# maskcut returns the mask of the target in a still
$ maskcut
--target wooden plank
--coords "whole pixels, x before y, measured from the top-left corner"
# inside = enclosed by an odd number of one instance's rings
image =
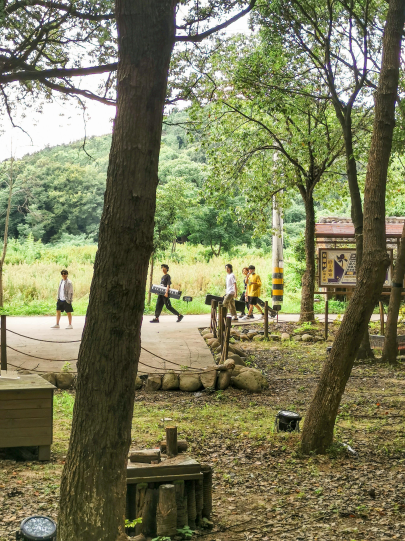
[[[50,414],[48,417],[30,418],[17,418],[19,419],[11,418],[0,418],[0,429],[11,428],[18,428],[43,427],[47,426],[52,427],[52,420]]]
[[[30,409],[43,409],[48,408],[48,409],[52,407],[52,398],[46,398],[44,399],[22,400],[10,400],[0,401],[0,410]],[[6,416],[6,414],[2,412],[1,416]]]
[[[152,464],[131,463],[129,462],[127,469],[127,477],[134,477],[150,475],[161,475],[165,476],[170,475],[175,475],[193,473],[200,473],[201,467],[199,463],[192,459],[186,459],[179,463],[171,463],[167,460],[158,464],[150,465]]]
[[[0,377],[0,389],[9,390],[13,390],[30,389],[34,388],[37,389],[41,389],[54,390],[55,386],[50,383],[37,374],[32,374],[30,375],[20,375],[19,379],[13,380],[4,380]]]
[[[45,445],[52,445],[52,436],[31,436],[25,437],[21,435],[20,437],[12,437],[5,439],[0,438],[0,447],[27,447]]]
[[[19,400],[46,399],[52,397],[53,389],[43,389],[45,390],[37,389],[29,389],[9,390],[5,390],[0,387],[0,401],[7,400]]]
[[[189,473],[191,474],[173,475],[139,476],[140,477],[127,477],[127,484],[148,483],[159,483],[174,482],[177,480],[196,480],[203,479],[203,473]]]
[[[136,450],[130,453],[129,458],[130,462],[139,463],[150,463],[154,461],[160,462],[161,456],[160,449],[143,449],[141,450]]]
[[[52,427],[49,425],[44,427],[22,428],[0,428],[0,448],[1,446],[1,442],[3,438],[7,438],[16,436],[31,437],[31,436],[35,437],[36,435],[41,436],[52,436]]]
[[[45,418],[52,419],[52,408],[48,408],[34,409],[25,409],[3,410],[1,411],[0,418],[12,419],[37,418]]]

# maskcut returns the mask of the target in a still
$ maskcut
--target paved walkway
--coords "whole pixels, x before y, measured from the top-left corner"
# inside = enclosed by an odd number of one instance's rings
[[[36,370],[42,372],[59,372],[66,361],[70,362],[72,371],[76,371],[76,363],[85,317],[81,316],[73,316],[73,330],[67,330],[67,317],[62,317],[60,330],[50,329],[55,321],[54,317],[36,316],[32,317],[7,317],[7,329],[38,340],[32,340],[22,337],[7,331],[7,344],[18,351],[7,348],[9,369],[18,369]],[[212,356],[198,330],[200,328],[209,326],[210,320],[209,314],[185,316],[181,323],[176,323],[176,316],[161,316],[159,324],[149,324],[150,316],[145,316],[142,329],[142,349],[139,367],[139,374],[184,366],[205,367],[213,362]],[[297,322],[299,318],[299,314],[280,314],[279,321]],[[172,363],[164,361],[148,352],[154,353]],[[54,343],[57,341],[79,341],[72,343]],[[330,320],[335,319],[336,315],[329,315]],[[35,357],[30,357],[23,354],[25,353]],[[324,319],[320,314],[320,321]],[[240,320],[239,324],[245,324]],[[377,319],[378,315],[372,318]]]

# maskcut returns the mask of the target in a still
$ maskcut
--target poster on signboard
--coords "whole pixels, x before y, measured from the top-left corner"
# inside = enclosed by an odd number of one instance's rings
[[[327,249],[319,249],[319,287],[333,286],[340,287],[354,287],[356,284],[356,250],[347,248],[337,249]],[[391,264],[387,271],[384,287],[391,287]],[[389,250],[390,259],[392,262],[392,250]]]

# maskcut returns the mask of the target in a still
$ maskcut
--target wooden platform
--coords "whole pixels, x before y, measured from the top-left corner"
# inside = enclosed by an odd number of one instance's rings
[[[174,458],[164,460],[158,464],[138,463],[134,463],[128,460],[127,473],[127,484],[148,483],[156,482],[158,483],[173,482],[176,480],[193,480],[202,479],[201,466],[196,460],[184,455],[180,455]]]
[[[50,460],[50,447],[53,437],[53,392],[55,387],[37,374],[22,376],[18,379],[0,379],[0,448],[11,447],[24,447],[39,446],[39,460]]]

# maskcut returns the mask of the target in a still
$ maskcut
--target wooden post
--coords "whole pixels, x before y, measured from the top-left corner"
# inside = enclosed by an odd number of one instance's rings
[[[380,333],[383,337],[385,333],[384,330],[384,307],[382,302],[380,300],[379,302],[380,321]]]
[[[174,457],[178,455],[177,433],[177,427],[166,427],[166,438],[167,456],[170,457]]]
[[[172,484],[164,484],[159,486],[159,500],[157,508],[157,514],[156,518],[157,526],[157,536],[173,536],[177,534],[177,516],[176,497],[175,486]]]
[[[192,480],[185,482],[185,486],[187,497],[188,519],[188,525],[193,531],[196,527],[196,509],[195,486],[195,482]]]
[[[221,345],[222,345],[223,339],[223,319],[222,315],[223,307],[222,302],[219,302],[218,305],[218,335],[217,337]]]
[[[328,300],[328,296],[326,296],[325,305],[325,342],[328,338],[328,325],[329,309]]]
[[[218,301],[212,299],[211,304],[211,318],[210,329],[214,336],[214,338],[217,338],[217,315]]]
[[[176,480],[174,483],[176,495],[177,515],[177,528],[180,529],[187,525],[188,525],[187,496],[185,490],[185,484],[183,480]]]
[[[227,316],[225,323],[225,327],[224,338],[222,346],[221,359],[220,364],[224,363],[228,356],[229,342],[230,338],[231,322],[231,318]]]
[[[7,355],[6,334],[6,315],[1,315],[1,370],[7,370]]]
[[[208,465],[202,465],[201,470],[203,474],[203,508],[202,513],[203,517],[210,518],[212,513],[212,467]]]
[[[269,312],[268,301],[265,301],[264,314],[264,336],[267,341],[268,339],[268,320]]]
[[[203,480],[196,480],[195,484],[196,506],[196,516],[197,514],[196,521],[197,525],[200,525],[202,522],[203,500]]]
[[[145,511],[146,495],[148,487],[148,483],[140,483],[136,485],[135,511],[135,517],[128,517],[130,521],[136,518],[143,517]],[[136,524],[135,529],[135,534],[139,535],[145,530],[142,523]],[[135,485],[128,485],[127,489]]]
[[[159,494],[159,490],[154,488],[154,484],[152,482],[146,491],[144,509],[142,517],[142,533],[147,537],[152,537],[152,538],[156,536],[156,518],[157,506]]]

